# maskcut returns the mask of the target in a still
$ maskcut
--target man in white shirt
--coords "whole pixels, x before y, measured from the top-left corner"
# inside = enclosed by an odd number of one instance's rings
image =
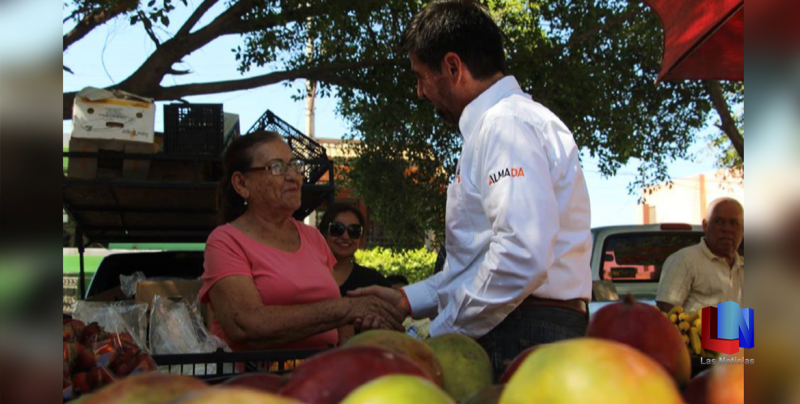
[[[443,270],[426,280],[396,291],[374,287],[351,292],[355,295],[376,294],[400,307],[415,318],[435,317],[430,326],[431,337],[454,332],[476,338],[489,352],[496,372],[528,346],[584,335],[587,322],[587,303],[591,297],[590,253],[591,249],[589,196],[579,161],[579,150],[570,131],[554,114],[522,91],[514,77],[505,75],[505,58],[500,31],[486,9],[471,0],[434,1],[412,18],[404,34],[403,47],[409,54],[413,70],[417,77],[417,95],[430,101],[443,119],[459,126],[463,144],[455,178],[448,188],[446,215],[446,260]]]
[[[673,306],[683,306],[685,311],[690,312],[729,301],[733,301],[743,305],[744,258],[737,253],[742,242],[744,229],[743,206],[734,198],[721,198],[712,201],[707,210],[707,216],[702,223],[705,235],[699,244],[681,249],[669,256],[664,264],[656,298],[657,306],[667,313]]]

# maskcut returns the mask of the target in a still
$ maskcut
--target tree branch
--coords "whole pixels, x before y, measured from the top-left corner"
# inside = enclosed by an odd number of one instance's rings
[[[284,81],[304,78],[321,81],[331,84],[359,88],[359,83],[338,78],[335,73],[351,69],[368,68],[408,63],[406,59],[392,59],[360,62],[335,63],[311,68],[274,72],[259,76],[244,79],[205,83],[198,83],[166,87],[160,87],[145,95],[157,101],[175,100],[188,96],[221,93],[256,88]],[[69,120],[72,116],[72,106],[77,92],[64,92],[63,97],[63,120]],[[121,85],[112,87],[135,93],[131,88]]]
[[[157,48],[158,48],[162,45],[152,28],[152,22],[146,17],[142,11],[139,11],[138,14],[141,21],[146,32]]]
[[[175,36],[177,37],[181,37],[189,34],[191,30],[208,10],[214,6],[219,0],[204,0],[197,8],[178,31]]]
[[[743,137],[739,131],[731,114],[726,101],[719,81],[715,80],[707,80],[706,87],[709,92],[712,103],[721,120],[721,128],[731,141],[740,158],[744,161],[744,142]]]
[[[95,28],[105,23],[121,14],[134,10],[138,5],[138,1],[132,0],[127,1],[120,1],[112,7],[108,9],[101,9],[93,11],[85,16],[72,30],[63,36],[63,47],[62,51],[64,51],[73,44],[84,37]]]
[[[304,78],[329,82],[335,85],[337,80],[331,73],[352,69],[383,66],[402,63],[398,60],[379,60],[377,61],[336,63],[318,67],[274,72],[259,76],[243,79],[206,83],[197,83],[163,88],[156,98],[158,100],[170,100],[193,95],[221,93],[256,88],[284,81]]]

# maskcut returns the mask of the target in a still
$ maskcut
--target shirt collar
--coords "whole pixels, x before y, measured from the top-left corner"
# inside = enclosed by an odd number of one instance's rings
[[[514,93],[528,95],[523,93],[516,79],[512,76],[506,76],[499,80],[482,93],[468,104],[464,109],[459,120],[459,128],[464,141],[473,131],[485,112],[502,99]]]
[[[701,249],[705,256],[711,260],[719,260],[723,261],[727,266],[727,260],[724,258],[717,255],[712,252],[707,245],[705,237],[701,237]],[[733,268],[743,265],[743,258],[736,252]]]

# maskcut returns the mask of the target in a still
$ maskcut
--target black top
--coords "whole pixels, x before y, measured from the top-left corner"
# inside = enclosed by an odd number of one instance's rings
[[[348,291],[364,287],[375,285],[390,287],[392,286],[385,277],[375,269],[364,267],[354,263],[353,269],[351,273],[344,283],[339,287],[340,289],[341,296],[345,297]]]

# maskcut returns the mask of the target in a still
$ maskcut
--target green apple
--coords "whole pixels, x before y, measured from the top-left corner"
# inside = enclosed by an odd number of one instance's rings
[[[345,398],[340,404],[455,404],[456,402],[437,386],[428,380],[419,377],[406,375],[389,375],[374,380],[361,386]]]

